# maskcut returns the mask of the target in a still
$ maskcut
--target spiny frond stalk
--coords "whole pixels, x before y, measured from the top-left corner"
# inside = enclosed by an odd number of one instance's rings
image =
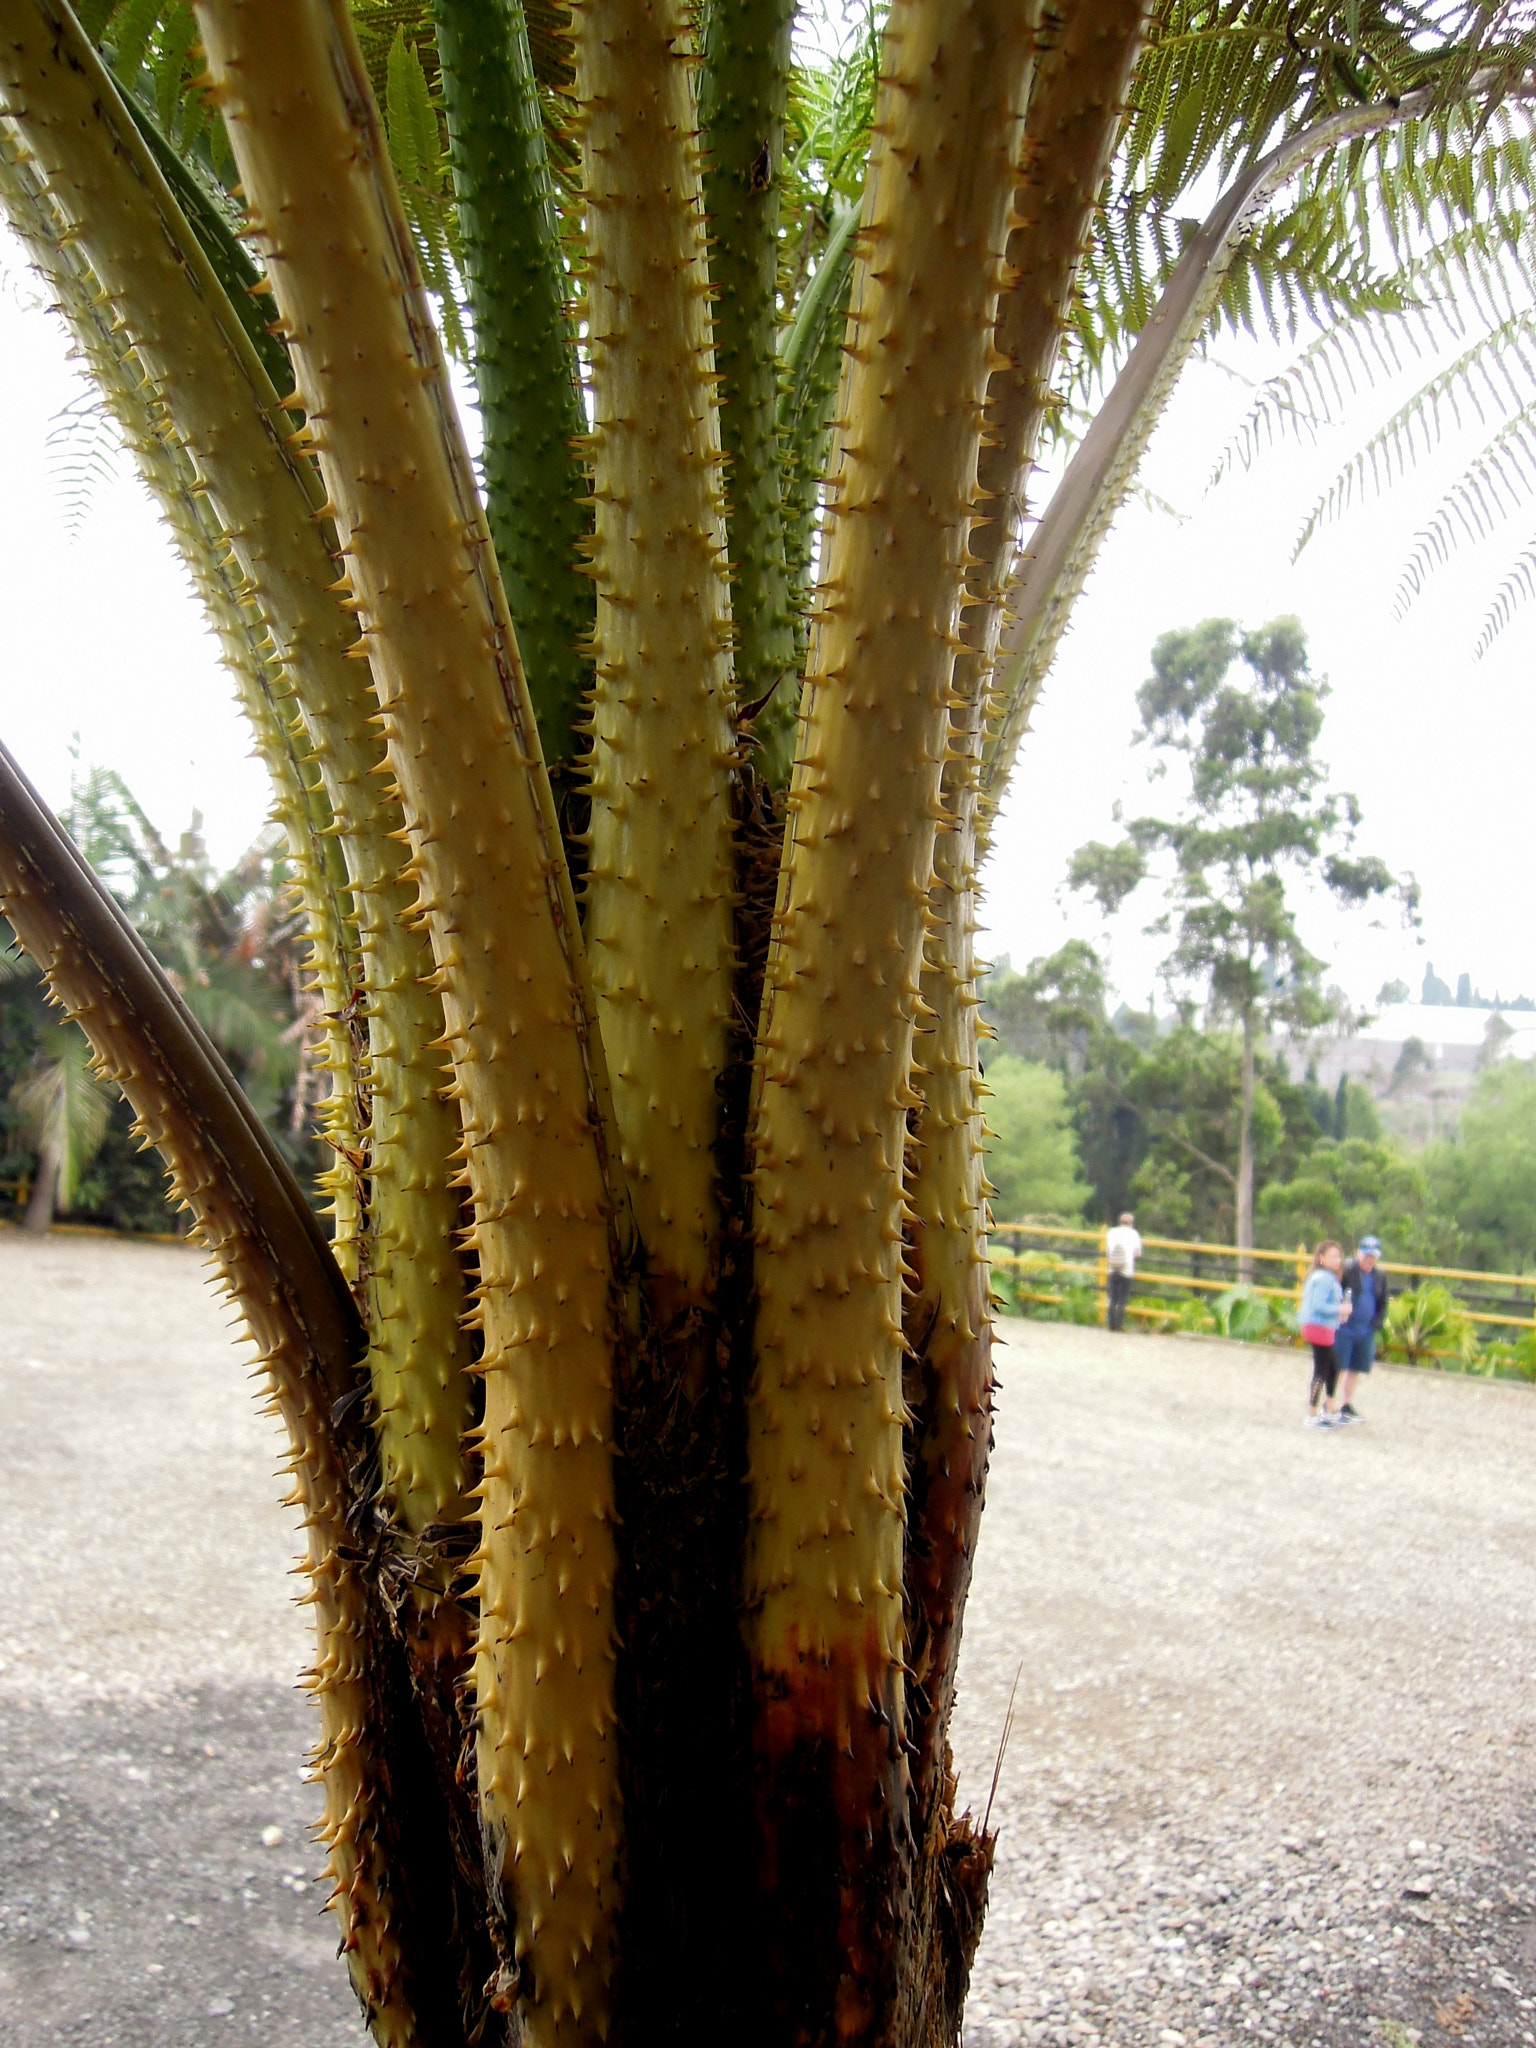
[[[1017,134],[1034,39],[1014,7],[900,0],[890,14],[842,392],[823,583],[813,636],[778,915],[760,1036],[762,1070],[754,1135],[760,1294],[749,1437],[748,1636],[755,1670],[765,1855],[785,1856],[793,1803],[811,1802],[827,1835],[814,1876],[780,1870],[774,1901],[784,2010],[819,2031],[828,1973],[827,1928],[807,1925],[795,1905],[807,1885],[837,1884],[843,1923],[838,2033],[875,2029],[894,1994],[898,1946],[889,1917],[908,1861],[902,1606],[903,1537],[901,1260],[903,1175],[912,1045],[959,608]]]
[[[352,1157],[358,1154],[367,1114],[352,1008],[363,973],[343,857],[331,833],[333,816],[319,777],[293,730],[293,691],[229,537],[230,521],[199,494],[204,478],[167,409],[184,354],[172,342],[181,305],[194,309],[196,337],[221,359],[229,349],[210,309],[224,294],[195,253],[180,263],[166,221],[178,211],[115,89],[68,9],[40,0],[0,0],[0,108],[8,163],[0,203],[43,275],[173,532],[209,615],[273,788],[302,897],[324,1017],[324,1064],[331,1083],[322,1125],[338,1159],[327,1178],[337,1256],[354,1282],[360,1273],[364,1219]],[[194,447],[228,441],[223,390],[189,434]],[[270,452],[292,425],[283,414],[281,430],[259,417],[253,428]],[[194,344],[189,354],[194,379],[205,356]],[[237,346],[242,363],[253,357],[242,330]]]
[[[312,457],[313,427],[297,438],[264,366],[102,65],[67,11],[28,0],[0,0],[12,17],[6,111],[67,230],[56,247],[90,259],[97,291],[64,298],[75,330],[134,353],[143,386],[129,401],[150,423],[133,437],[146,478],[161,497],[168,464],[179,480],[179,498],[167,506],[179,541],[212,614],[278,795],[310,899],[328,868],[338,905],[311,907],[333,1085],[329,1122],[340,1253],[354,1282],[375,1295],[370,1363],[377,1401],[386,1493],[410,1538],[468,1512],[462,1436],[469,1414],[468,1347],[454,1240],[459,1206],[447,1183],[456,1123],[440,1097],[442,1005],[426,983],[432,963],[425,939],[406,925],[412,899],[399,874],[400,811],[380,780],[382,753],[354,619],[337,601],[334,541]]]
[[[574,370],[573,335],[544,126],[522,0],[434,0],[437,32],[474,331],[476,389],[484,428],[482,456],[489,524],[526,671],[546,761],[557,779],[580,753],[579,718],[591,681],[592,591],[578,554],[591,529],[587,475],[578,444],[587,427]]]
[[[943,1825],[939,1803],[962,1617],[990,1447],[991,1349],[975,954],[978,783],[988,687],[1006,582],[1022,533],[1026,485],[1049,402],[1051,378],[1079,264],[1123,117],[1123,102],[1144,30],[1144,0],[1078,0],[1043,33],[1024,126],[978,468],[982,518],[973,523],[943,781],[945,824],[937,840],[921,1018],[913,1052],[921,1103],[912,1176],[914,1274],[905,1309],[915,1388],[907,1582],[920,1826]]]
[[[707,1293],[720,1225],[714,1153],[731,997],[732,869],[729,776],[735,753],[731,716],[730,616],[698,141],[693,122],[688,7],[680,0],[579,0],[574,20],[589,272],[587,295],[593,398],[592,462],[597,514],[592,564],[598,595],[590,781],[591,815],[585,922],[623,1152],[648,1274],[664,1320],[688,1313]]]
[[[303,1509],[319,1653],[310,1685],[320,1707],[322,1734],[315,1758],[325,1795],[324,1841],[349,1971],[376,2038],[386,2048],[454,2040],[455,1987],[444,1983],[446,1920],[434,1888],[443,1878],[427,1825],[420,1840],[404,1829],[390,1795],[412,1782],[409,1715],[399,1712],[384,1614],[359,1562],[357,1472],[367,1464],[366,1423],[356,1398],[363,1338],[347,1285],[267,1133],[113,900],[91,875],[5,751],[0,747],[0,909],[135,1110],[139,1133],[163,1153],[173,1184],[246,1320],[293,1448],[294,1504]]]
[[[347,10],[323,0],[206,0],[197,9],[212,72],[310,415],[324,422],[318,452],[359,607],[437,966],[474,1215],[486,1386],[476,1678],[480,1796],[492,1885],[511,1915],[529,2035],[538,2044],[601,2039],[610,1995],[620,1827],[613,1714],[611,1239],[600,1059],[585,1004],[579,934],[531,705],[439,350]]]
[[[780,204],[794,0],[715,0],[705,11],[698,114],[705,152],[704,197],[711,240],[709,275],[715,295],[715,364],[720,380],[720,432],[726,463],[726,518],[731,568],[737,697],[743,706],[760,706],[753,720],[767,779],[781,789],[787,782],[792,758],[798,666],[788,571],[777,413],[776,342]]]
[[[783,452],[786,555],[798,645],[808,639],[819,520],[841,369],[860,207],[846,201],[834,217],[822,255],[783,338],[780,360],[779,432]]]

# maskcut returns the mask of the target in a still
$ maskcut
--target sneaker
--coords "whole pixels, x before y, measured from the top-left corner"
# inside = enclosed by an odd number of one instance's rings
[[[1311,1428],[1326,1427],[1332,1427],[1334,1418],[1326,1413],[1322,1413],[1316,1410],[1310,1410],[1304,1419],[1304,1426]]]
[[[1344,1404],[1339,1411],[1339,1420],[1348,1423],[1358,1423],[1364,1420],[1350,1404]]]

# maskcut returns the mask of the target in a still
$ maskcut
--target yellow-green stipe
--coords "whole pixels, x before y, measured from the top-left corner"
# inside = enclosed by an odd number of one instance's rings
[[[425,936],[407,926],[413,897],[400,875],[400,809],[380,778],[383,753],[354,618],[336,599],[337,570],[309,428],[299,434],[104,69],[69,12],[51,0],[0,0],[13,89],[6,106],[78,249],[92,259],[110,332],[134,348],[164,432],[186,448],[203,507],[192,514],[228,539],[214,576],[245,616],[264,622],[258,678],[214,614],[292,840],[303,783],[336,825],[329,858],[351,890],[349,960],[332,969],[324,905],[310,906],[334,1084],[326,1132],[336,1146],[337,1241],[351,1278],[372,1292],[371,1349],[386,1497],[412,1535],[468,1511],[462,1439],[469,1408],[463,1291],[454,1245],[459,1205],[448,1184],[457,1120],[440,1097],[442,1006],[427,983],[433,967]],[[176,531],[207,599],[211,558],[181,515]],[[368,1216],[358,1214],[359,1164],[367,1163]],[[140,436],[141,468],[157,458]]]
[[[323,1016],[323,1066],[332,1080],[321,1123],[338,1156],[323,1185],[332,1200],[333,1246],[350,1279],[358,1278],[363,1221],[357,1176],[348,1156],[357,1154],[363,1125],[357,1035],[350,1020],[361,969],[341,853],[329,835],[333,819],[324,792],[292,730],[293,695],[217,509],[200,495],[201,474],[185,451],[167,407],[164,374],[173,355],[160,330],[157,287],[169,274],[189,297],[147,185],[135,170],[136,130],[114,135],[107,125],[117,94],[68,10],[30,0],[0,0],[0,108],[8,160],[0,204],[48,285],[173,533],[206,608],[274,790],[303,904]],[[144,280],[138,264],[148,254],[160,273]],[[126,279],[144,282],[145,290],[120,296]]]
[[[767,1698],[758,1737],[770,1777],[821,1744],[843,1832],[844,1876],[869,1817],[869,1787],[884,1786],[883,1830],[898,1832],[903,1695],[902,1269],[903,1173],[913,1040],[963,571],[1017,132],[1032,43],[1026,18],[1000,0],[899,0],[890,15],[840,409],[824,573],[807,677],[803,751],[790,792],[790,829],[760,1042],[762,1067],[755,1136],[759,1292],[756,1387],[749,1411],[750,1530],[746,1564],[750,1646]]]
[[[910,1665],[936,1726],[947,1720],[962,1613],[990,1443],[990,1343],[975,954],[978,799],[988,688],[1002,614],[1002,598],[1023,531],[1025,494],[1073,282],[1117,135],[1145,18],[1144,0],[1076,0],[1043,27],[1024,126],[978,471],[982,515],[970,528],[967,584],[943,786],[946,816],[938,837],[922,1013],[914,1053],[923,1104],[910,1198],[917,1217],[918,1265],[905,1311],[922,1387],[914,1491],[921,1504],[909,1551]],[[919,1739],[932,1790],[941,1767],[940,1742]]]
[[[681,0],[581,0],[576,9],[576,94],[581,107],[588,259],[586,305],[592,365],[597,623],[590,782],[591,816],[585,926],[626,1169],[649,1273],[688,1301],[706,1289],[717,1226],[714,1150],[731,990],[730,615],[699,158],[689,73],[691,9]]]
[[[0,749],[0,909],[47,978],[52,995],[87,1033],[101,1069],[117,1081],[136,1113],[138,1130],[165,1158],[174,1185],[244,1317],[292,1444],[293,1504],[302,1507],[319,1655],[309,1683],[320,1707],[322,1732],[316,1759],[325,1792],[324,1838],[347,1966],[376,2038],[386,2048],[416,2048],[416,2017],[405,1980],[411,1919],[392,1872],[387,1771],[378,1755],[377,1639],[350,1521],[348,1470],[330,1423],[332,1404],[348,1389],[362,1337],[344,1291],[323,1268],[324,1248],[306,1236],[303,1202],[207,1044],[165,988],[132,931],[83,875],[83,865]]]
[[[1041,26],[1041,46],[1024,130],[996,334],[997,357],[988,388],[986,423],[978,469],[982,515],[972,527],[963,632],[967,650],[957,665],[956,692],[970,701],[984,697],[1002,624],[1002,605],[1023,536],[1026,492],[1067,314],[1070,295],[1125,114],[1125,100],[1143,40],[1147,0],[1068,0]]]
[[[604,1171],[598,1051],[587,1029],[578,933],[528,695],[438,345],[349,17],[339,0],[204,0],[197,18],[310,417],[364,629],[437,967],[474,1212],[486,1385],[476,1680],[480,1788],[493,1883],[507,1903],[525,1973],[527,2036],[537,2044],[598,2040],[606,2034],[620,1823],[614,1726],[609,1192]]]

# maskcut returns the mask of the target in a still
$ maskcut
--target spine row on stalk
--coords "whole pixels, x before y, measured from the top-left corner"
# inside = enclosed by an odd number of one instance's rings
[[[546,761],[553,772],[574,761],[578,722],[591,681],[592,590],[578,556],[591,527],[586,474],[578,446],[587,426],[573,370],[574,352],[552,184],[523,0],[435,0],[437,32],[474,329],[476,391],[485,431],[482,458],[491,533],[525,667]]]
[[[476,1678],[479,1779],[492,1887],[513,1917],[527,2032],[535,2043],[593,2040],[605,2034],[620,1849],[613,1702],[610,1233],[600,1052],[587,1023],[579,935],[529,697],[439,349],[348,12],[340,0],[199,0],[198,22],[308,410],[365,634],[437,968],[473,1203],[486,1395]]]
[[[322,1734],[316,1758],[325,1793],[323,1836],[350,1975],[377,2039],[388,2048],[418,2048],[418,2009],[410,1989],[412,1918],[398,1887],[388,1811],[388,1768],[373,1741],[379,1718],[376,1631],[350,1519],[357,1507],[346,1457],[331,1424],[332,1408],[353,1386],[362,1337],[341,1277],[307,1224],[303,1203],[234,1086],[139,944],[6,755],[0,749],[0,908],[48,980],[52,995],[87,1033],[101,1069],[118,1083],[135,1111],[139,1133],[162,1152],[180,1196],[246,1320],[292,1445],[293,1503],[303,1509],[319,1654],[309,1685],[320,1706]]]
[[[171,528],[209,615],[274,791],[302,901],[323,1017],[322,1066],[331,1079],[321,1125],[337,1156],[322,1183],[331,1200],[334,1250],[351,1280],[359,1276],[363,1216],[354,1166],[366,1113],[352,1010],[362,969],[341,853],[329,835],[332,818],[324,792],[292,731],[292,694],[213,507],[198,502],[199,474],[182,452],[156,376],[167,356],[150,344],[154,329],[122,302],[117,289],[145,254],[174,271],[176,262],[152,213],[134,220],[135,174],[104,126],[103,110],[116,104],[115,90],[69,12],[28,0],[0,3],[0,113],[9,163],[0,202],[49,289]]]
[[[585,922],[622,1146],[648,1269],[664,1309],[698,1299],[708,1287],[718,1223],[714,1155],[731,995],[732,874],[729,772],[733,757],[729,603],[699,155],[689,74],[690,10],[683,0],[578,0],[576,56],[588,246],[587,318],[592,365],[597,669],[592,718],[590,855]]]
[[[725,471],[737,697],[744,706],[767,702],[752,723],[764,751],[766,777],[780,788],[787,781],[797,707],[798,664],[788,567],[777,412],[778,240],[784,124],[790,69],[794,0],[717,0],[705,13],[698,113],[705,151],[704,198],[710,237],[709,272],[715,296],[714,338]]]
[[[913,1675],[925,1701],[925,1725],[917,1730],[919,1809],[927,1814],[945,1773],[944,1741],[991,1436],[990,1325],[975,955],[978,792],[989,683],[1007,583],[1024,528],[1025,494],[1072,286],[1116,138],[1145,19],[1143,0],[1077,0],[1053,24],[1036,63],[1025,121],[978,470],[983,516],[973,523],[943,790],[946,819],[938,837],[921,1027],[914,1052],[923,1102],[913,1189],[917,1267],[905,1314],[921,1386],[914,1480],[917,1510],[907,1561]]]
[[[382,750],[354,617],[337,599],[337,570],[309,424],[299,433],[104,68],[70,12],[52,0],[0,0],[7,29],[7,117],[47,185],[73,251],[89,260],[100,291],[88,318],[137,360],[158,432],[141,446],[141,466],[156,460],[152,442],[176,445],[198,496],[177,518],[177,533],[205,596],[216,583],[241,617],[260,620],[259,679],[238,645],[224,641],[288,823],[303,786],[325,815],[330,880],[351,898],[345,918],[305,896],[316,945],[335,1087],[328,1134],[336,1145],[337,1236],[350,1276],[370,1295],[371,1360],[387,1498],[410,1539],[467,1512],[462,1436],[468,1417],[468,1351],[454,1238],[459,1209],[448,1181],[457,1121],[440,1096],[442,1006],[427,983],[433,968],[425,937],[406,926],[413,896],[399,875],[400,807],[381,781]],[[215,569],[197,534],[212,527],[224,544]],[[359,1163],[367,1162],[368,1215],[358,1214]]]
[[[748,1593],[770,1853],[811,1787],[838,1847],[840,1914],[836,2027],[848,2039],[870,2030],[891,1995],[905,1842],[901,1250],[911,1062],[963,571],[1019,116],[1032,45],[1026,22],[1000,0],[899,0],[889,17],[838,424],[823,582],[811,645],[802,754],[790,793],[790,829],[760,1042],[761,1078],[755,1137],[760,1289],[756,1379],[749,1417]],[[784,1954],[780,1965],[805,1982],[803,1960]],[[803,1880],[781,1871],[780,1898]]]

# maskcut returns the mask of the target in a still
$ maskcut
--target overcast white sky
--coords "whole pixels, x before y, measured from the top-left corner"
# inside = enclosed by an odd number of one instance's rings
[[[1114,838],[1113,805],[1122,799],[1128,816],[1165,807],[1173,785],[1148,790],[1146,751],[1129,746],[1152,643],[1160,632],[1221,614],[1250,625],[1293,612],[1308,630],[1313,669],[1332,683],[1319,755],[1364,807],[1360,846],[1417,875],[1423,888],[1422,943],[1388,910],[1384,931],[1359,911],[1341,919],[1325,902],[1303,930],[1354,1000],[1369,1004],[1384,980],[1402,977],[1416,993],[1427,959],[1451,985],[1463,969],[1489,994],[1536,993],[1536,933],[1518,905],[1530,872],[1532,772],[1536,762],[1536,699],[1530,687],[1534,609],[1521,611],[1482,661],[1473,652],[1486,603],[1531,530],[1517,517],[1486,544],[1457,553],[1400,623],[1393,616],[1394,591],[1415,535],[1478,438],[1475,421],[1382,499],[1322,530],[1293,567],[1291,545],[1317,494],[1404,389],[1371,392],[1353,420],[1321,446],[1281,446],[1208,492],[1212,467],[1253,400],[1251,385],[1288,358],[1265,346],[1220,344],[1213,362],[1192,364],[1149,454],[1142,481],[1187,516],[1182,523],[1133,502],[1122,511],[1036,714],[991,863],[988,914],[994,948],[1020,962],[1078,933],[1108,947],[1121,992],[1144,1003],[1166,945],[1139,932],[1158,906],[1136,899],[1107,932],[1089,907],[1058,895],[1069,853],[1086,838]]]
[[[1121,515],[1035,718],[989,874],[990,943],[1019,963],[1077,932],[1107,946],[1119,988],[1145,1003],[1162,949],[1127,911],[1106,934],[1088,907],[1058,898],[1068,854],[1086,838],[1113,836],[1112,804],[1145,809],[1144,755],[1130,747],[1135,697],[1157,634],[1217,613],[1255,624],[1284,611],[1299,614],[1310,635],[1314,667],[1333,683],[1321,752],[1365,807],[1361,845],[1418,874],[1424,893],[1424,944],[1397,928],[1374,932],[1360,914],[1342,925],[1325,906],[1308,933],[1354,999],[1368,1004],[1385,978],[1419,981],[1426,957],[1449,982],[1464,968],[1485,991],[1536,993],[1536,932],[1527,911],[1536,718],[1529,649],[1536,611],[1521,612],[1484,662],[1471,653],[1485,601],[1526,534],[1516,519],[1492,544],[1458,555],[1402,624],[1392,618],[1392,592],[1411,541],[1455,462],[1452,446],[1379,504],[1326,532],[1292,568],[1290,543],[1318,486],[1332,473],[1328,449],[1280,449],[1207,496],[1206,477],[1250,399],[1248,387],[1279,361],[1271,350],[1223,344],[1218,367],[1192,367],[1148,459],[1144,481],[1187,515],[1182,523],[1133,503]],[[43,311],[19,259],[1,243],[0,334],[8,486],[0,500],[0,734],[51,802],[66,796],[74,734],[84,759],[117,767],[165,833],[178,833],[199,805],[215,860],[233,860],[262,824],[268,798],[215,653],[167,537],[126,464],[90,482],[83,516],[70,517],[80,442],[49,448],[59,416],[78,391],[57,323]],[[1383,392],[1330,447],[1337,458],[1390,402]]]

